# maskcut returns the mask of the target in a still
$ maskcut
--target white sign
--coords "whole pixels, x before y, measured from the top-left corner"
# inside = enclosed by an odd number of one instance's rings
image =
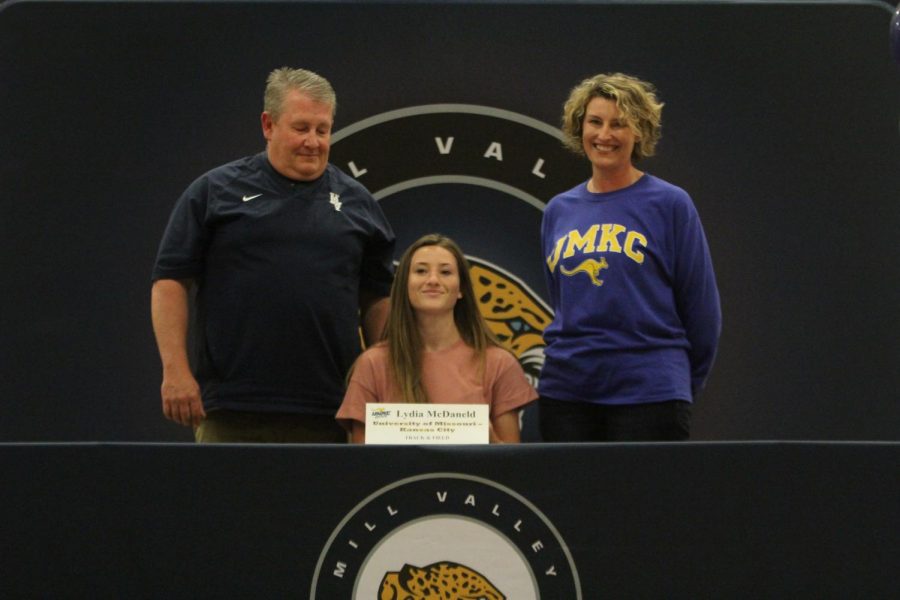
[[[489,406],[485,404],[433,404],[367,403],[366,408],[366,424],[365,438],[366,444],[489,444]]]

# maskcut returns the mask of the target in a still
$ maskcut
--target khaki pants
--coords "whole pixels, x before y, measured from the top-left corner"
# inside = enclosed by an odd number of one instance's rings
[[[337,422],[333,416],[277,413],[260,413],[217,410],[208,413],[206,417],[194,431],[195,440],[199,443],[347,443],[347,433]]]

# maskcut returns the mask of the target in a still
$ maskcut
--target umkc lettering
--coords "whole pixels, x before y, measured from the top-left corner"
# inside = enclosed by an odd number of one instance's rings
[[[594,224],[583,234],[576,230],[570,231],[556,241],[553,252],[546,260],[550,271],[554,272],[560,258],[568,258],[574,256],[578,250],[581,254],[604,253],[623,253],[635,262],[639,264],[643,263],[645,256],[638,248],[647,248],[647,238],[642,234],[636,231],[629,231],[625,226],[618,224]],[[606,268],[606,260],[601,258],[600,268]],[[598,232],[600,237],[598,242]]]

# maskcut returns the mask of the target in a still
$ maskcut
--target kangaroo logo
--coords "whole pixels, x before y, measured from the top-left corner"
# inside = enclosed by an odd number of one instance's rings
[[[608,264],[605,258],[601,258],[600,261],[593,259],[587,259],[572,269],[569,270],[562,266],[560,266],[561,273],[568,276],[572,276],[580,272],[584,272],[591,280],[594,286],[603,286],[604,281],[599,278],[600,271],[604,269],[608,269]]]

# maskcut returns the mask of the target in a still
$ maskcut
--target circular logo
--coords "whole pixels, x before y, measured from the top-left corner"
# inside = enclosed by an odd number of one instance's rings
[[[581,598],[580,582],[571,554],[556,528],[530,501],[512,490],[488,479],[458,473],[432,473],[400,480],[377,491],[358,504],[340,523],[329,538],[316,565],[310,598],[314,600],[349,598],[355,600],[455,598],[536,600],[540,598]]]

